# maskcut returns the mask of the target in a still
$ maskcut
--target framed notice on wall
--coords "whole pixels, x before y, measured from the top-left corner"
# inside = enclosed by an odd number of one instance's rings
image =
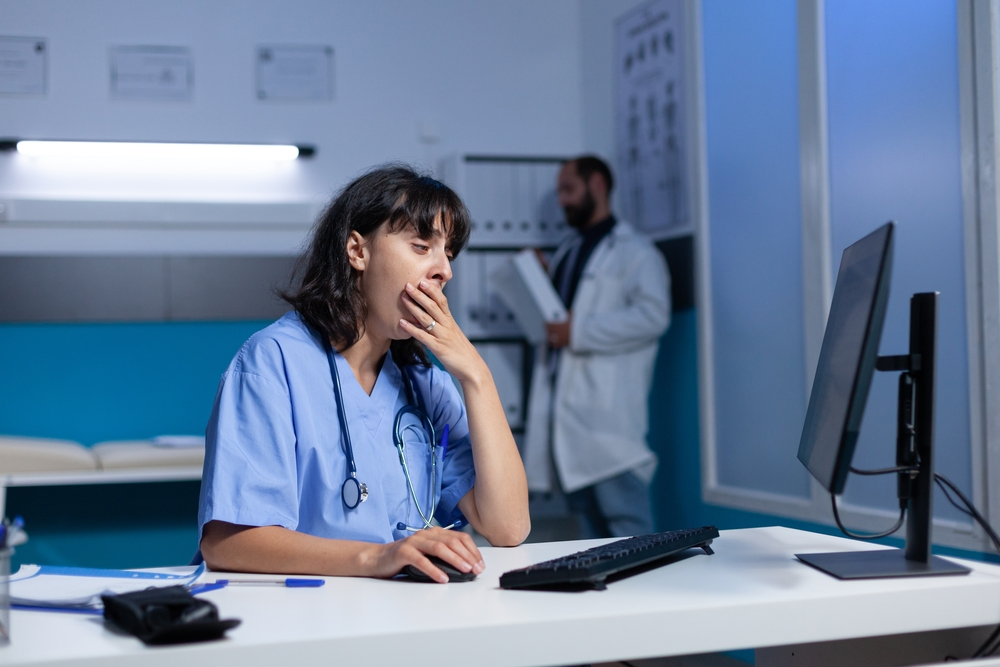
[[[111,48],[110,78],[112,98],[118,99],[186,101],[192,98],[194,75],[193,58],[189,49],[181,47],[132,46],[119,46]]]
[[[687,138],[689,131],[686,110],[685,0],[654,0],[619,18],[616,27],[616,111],[617,169],[620,186],[619,206],[624,216],[645,233],[657,238],[693,233],[693,223],[690,202]]]
[[[0,94],[19,95],[42,95],[46,94],[47,74],[47,51],[46,40],[42,38],[0,36]]]
[[[300,101],[324,101],[333,99],[334,89],[333,73],[334,61],[334,49],[328,45],[309,46],[305,45],[294,46],[264,45],[257,48],[256,61],[257,97],[261,100]]]

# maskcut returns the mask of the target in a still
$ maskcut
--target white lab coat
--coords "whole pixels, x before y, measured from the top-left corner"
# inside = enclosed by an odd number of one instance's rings
[[[548,348],[542,344],[536,350],[529,403],[524,455],[529,488],[534,491],[549,491],[552,477],[550,465],[554,461],[563,491],[571,492],[631,470],[649,482],[655,471],[657,456],[647,447],[648,400],[659,339],[668,327],[670,318],[669,273],[662,254],[626,222],[619,221],[594,249],[581,276],[573,305],[569,346],[560,352],[554,393],[548,367]],[[564,243],[553,256],[552,271],[580,236]]]

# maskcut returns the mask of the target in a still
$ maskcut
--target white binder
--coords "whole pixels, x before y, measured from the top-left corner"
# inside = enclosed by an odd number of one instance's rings
[[[565,322],[568,316],[566,309],[533,249],[525,249],[497,268],[490,275],[494,288],[507,306],[514,314],[526,337],[533,344],[539,344],[546,341],[545,323]]]

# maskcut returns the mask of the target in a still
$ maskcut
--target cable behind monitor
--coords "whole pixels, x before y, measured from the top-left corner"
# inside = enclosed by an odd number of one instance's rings
[[[954,507],[974,520],[986,533],[998,554],[1000,554],[1000,536],[986,519],[952,481],[939,473],[934,472],[934,481],[941,490],[946,498]],[[867,535],[853,533],[843,525],[839,516],[835,495],[831,493],[833,512],[838,528],[851,538],[866,540],[889,536],[901,527],[906,508],[901,510],[900,519],[891,530],[879,534]],[[977,658],[993,655],[1000,647],[1000,624],[975,652],[972,657]],[[917,468],[904,467],[898,467],[870,470],[862,470],[851,467],[850,471],[855,474],[869,476],[898,473],[915,472]],[[958,499],[952,497],[953,492]]]

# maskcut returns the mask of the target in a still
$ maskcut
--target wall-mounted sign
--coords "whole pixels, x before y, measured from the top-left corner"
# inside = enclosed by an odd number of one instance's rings
[[[687,43],[683,28],[684,0],[653,0],[621,17],[617,24],[617,51],[616,55],[618,176],[621,183],[623,216],[654,237],[690,233],[692,226],[687,198],[688,173],[685,167],[688,130],[685,114],[686,85],[684,71]]]
[[[47,86],[47,47],[46,40],[42,38],[18,37],[0,37],[0,94],[45,95]]]
[[[120,46],[111,48],[111,97],[118,99],[164,100],[185,101],[192,97],[194,75],[193,58],[189,49],[181,47]]]
[[[262,100],[297,101],[320,101],[333,99],[334,49],[330,46],[281,46],[265,45],[257,47],[256,58],[256,71],[257,97]]]

